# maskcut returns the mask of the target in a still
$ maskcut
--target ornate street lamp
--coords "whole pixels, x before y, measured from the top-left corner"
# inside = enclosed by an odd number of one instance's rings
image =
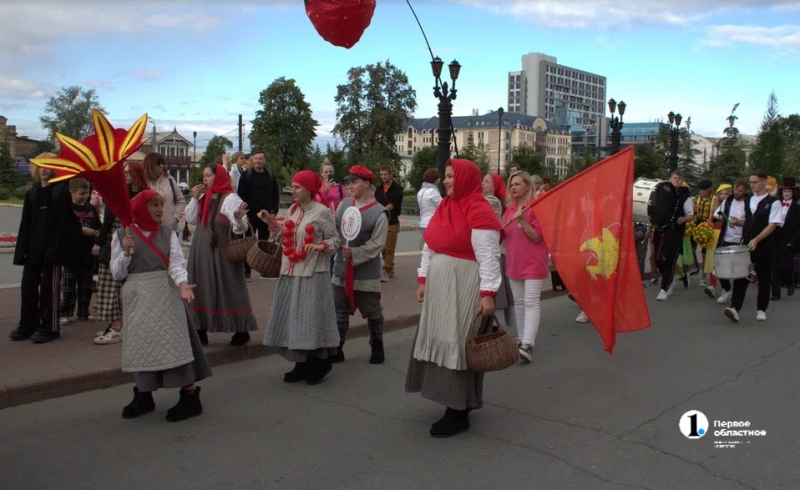
[[[444,64],[440,57],[435,57],[431,63],[433,75],[435,79],[434,96],[439,100],[438,109],[439,120],[438,137],[438,155],[437,166],[443,181],[445,172],[446,163],[450,158],[450,146],[452,134],[452,101],[456,99],[457,91],[455,87],[460,71],[461,65],[455,60],[448,65],[452,85],[450,88],[447,82],[442,82],[441,77]],[[444,188],[442,183],[442,193]]]
[[[618,103],[612,98],[608,101],[608,105],[611,117],[610,120],[610,126],[612,129],[612,134],[611,155],[613,155],[620,151],[621,139],[622,138],[621,131],[624,125],[622,119],[625,111],[626,105],[623,100]],[[617,117],[613,114],[618,111],[619,116]]]
[[[505,110],[501,107],[497,110],[499,118],[498,131],[498,154],[497,173],[501,175],[501,148],[502,136],[501,138],[502,130],[502,118]]]
[[[668,115],[668,117],[670,128],[670,151],[669,164],[670,174],[678,170],[678,159],[679,139],[681,130],[680,128],[682,120],[682,116],[671,111]]]

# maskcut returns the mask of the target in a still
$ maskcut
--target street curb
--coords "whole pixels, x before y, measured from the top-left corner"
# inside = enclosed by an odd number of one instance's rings
[[[22,208],[24,206],[20,204],[4,203],[0,203],[0,207],[18,208]]]
[[[31,383],[8,386],[0,386],[0,410],[7,408],[81,393],[130,383],[134,380],[132,373],[123,373],[120,367],[91,373],[67,376]],[[206,347],[206,355],[212,367],[259,358],[278,353],[278,349],[262,345],[259,339],[254,339],[244,347],[232,347],[228,345],[216,345],[210,348]],[[410,315],[402,315],[385,321],[384,326],[385,333],[416,326],[420,318],[420,313]],[[349,340],[368,336],[369,332],[366,322],[350,328],[348,335]],[[542,291],[541,299],[546,300],[567,295],[563,292]]]

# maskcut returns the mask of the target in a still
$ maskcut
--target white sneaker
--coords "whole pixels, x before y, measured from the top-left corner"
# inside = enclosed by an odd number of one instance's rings
[[[575,322],[580,323],[585,323],[589,322],[589,318],[588,317],[584,311],[581,311],[580,313],[575,320]]]
[[[759,321],[765,321],[767,318],[765,313],[766,312],[758,310],[760,311],[757,311],[756,320]]]
[[[728,304],[730,300],[732,295],[732,291],[725,291],[717,300],[718,304],[722,305],[727,304]]]
[[[704,291],[710,298],[714,298],[716,295],[714,288],[710,286],[706,286]]]
[[[61,317],[59,320],[59,324],[62,326],[66,326],[70,324],[71,323],[70,318],[66,317]]]
[[[532,359],[532,353],[533,347],[528,344],[520,344],[519,350],[520,360],[524,363],[530,363]]]
[[[698,283],[698,286],[701,287],[706,287],[708,286],[708,282],[704,279],[700,279]]]
[[[650,280],[651,283],[653,284],[657,284],[659,281],[660,280],[656,277],[652,277]]]
[[[671,282],[669,287],[667,291],[666,292],[668,296],[670,296],[672,295],[674,291],[674,287],[675,283],[674,278],[672,282]]]
[[[104,333],[104,334],[94,339],[94,344],[99,345],[105,345],[117,343],[122,342],[123,338],[121,332],[118,332],[113,329],[109,327]]]
[[[383,273],[382,271],[381,282],[386,283],[390,282],[391,279],[389,275],[390,274],[385,271]]]
[[[662,289],[657,296],[656,300],[659,301],[665,301],[669,296],[669,292]]]
[[[725,308],[724,312],[725,316],[729,318],[732,322],[737,323],[739,322],[739,317],[738,313],[736,309],[731,307],[727,307],[729,308]]]

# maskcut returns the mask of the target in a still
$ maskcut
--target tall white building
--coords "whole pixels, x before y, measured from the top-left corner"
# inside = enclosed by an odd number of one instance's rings
[[[570,67],[558,64],[556,58],[540,53],[531,53],[522,56],[522,70],[509,72],[508,77],[508,110],[551,120],[558,124],[590,126],[605,118],[606,98],[606,77]]]

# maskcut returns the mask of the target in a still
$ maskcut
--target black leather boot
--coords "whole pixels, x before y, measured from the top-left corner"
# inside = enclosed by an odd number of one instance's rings
[[[155,404],[152,396],[152,392],[140,392],[138,388],[134,387],[133,389],[134,395],[133,401],[123,408],[122,417],[126,419],[132,419],[153,411],[155,410]]]
[[[330,359],[309,358],[307,362],[308,366],[305,379],[309,385],[315,385],[321,383],[327,374],[331,372],[332,366]]]
[[[453,436],[461,432],[468,430],[470,426],[468,410],[457,410],[447,407],[444,417],[432,425],[430,431],[430,436],[437,438],[444,438]]]
[[[166,418],[167,421],[174,422],[182,421],[195,416],[202,414],[203,409],[199,397],[201,387],[195,387],[193,392],[189,393],[181,388],[180,392],[178,404],[168,410]]]
[[[245,345],[249,342],[251,338],[249,332],[237,332],[231,337],[230,345],[235,346],[241,346]]]
[[[345,361],[345,357],[343,352],[343,348],[344,342],[343,339],[338,346],[336,354],[333,355],[329,357],[330,362],[335,363],[340,363]]]
[[[368,363],[375,364],[380,364],[384,363],[385,359],[383,341],[376,340],[371,342],[371,356]]]
[[[207,330],[197,330],[197,333],[200,340],[201,345],[206,346],[208,345],[208,339]]]
[[[304,362],[302,363],[295,363],[295,367],[292,371],[285,373],[283,381],[286,383],[295,383],[306,379],[307,367],[308,362]]]

